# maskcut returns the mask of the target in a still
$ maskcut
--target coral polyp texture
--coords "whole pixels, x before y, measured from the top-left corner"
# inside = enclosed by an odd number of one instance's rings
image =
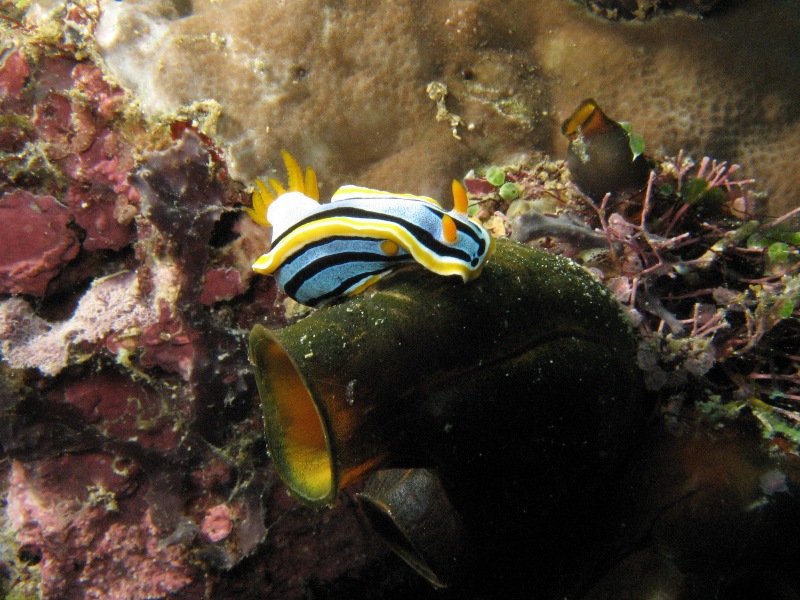
[[[702,15],[708,13],[720,0],[579,0],[584,4],[594,13],[613,20],[620,19],[646,19],[660,12],[675,11],[682,11],[686,13]]]
[[[798,4],[792,0],[752,0],[714,5],[713,1],[646,1],[590,2],[654,15],[644,23],[610,22],[569,0],[457,2],[395,2],[377,7],[367,1],[333,6],[320,0],[264,4],[254,0],[238,2],[235,10],[213,3],[176,4],[162,0],[104,1],[98,34],[102,55],[118,78],[136,91],[149,114],[174,113],[196,103],[213,102],[205,121],[226,154],[233,176],[248,180],[280,170],[273,147],[286,147],[312,164],[332,191],[348,179],[378,189],[410,190],[409,172],[414,174],[415,192],[443,198],[450,180],[481,162],[502,162],[530,147],[556,155],[566,152],[557,127],[583,98],[594,97],[609,113],[632,122],[653,150],[674,155],[681,149],[741,164],[771,194],[770,211],[777,215],[797,204],[800,179],[791,164],[800,147],[795,101],[798,96]],[[661,9],[684,8],[666,17]],[[707,14],[702,20],[691,14],[696,10]]]

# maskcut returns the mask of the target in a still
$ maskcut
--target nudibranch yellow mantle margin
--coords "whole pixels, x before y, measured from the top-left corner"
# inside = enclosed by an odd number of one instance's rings
[[[333,195],[329,203],[320,204],[316,177],[312,168],[307,168],[304,175],[296,160],[286,150],[282,152],[288,175],[287,189],[274,179],[256,182],[252,208],[245,209],[255,222],[273,227],[271,250],[256,260],[252,267],[257,273],[274,276],[283,291],[299,303],[319,308],[342,297],[359,293],[397,268],[416,263],[439,275],[461,277],[464,282],[477,278],[494,249],[494,239],[478,221],[468,217],[466,192],[459,182],[453,181],[454,208],[448,212],[435,200],[429,197],[388,192],[351,185],[342,186]]]

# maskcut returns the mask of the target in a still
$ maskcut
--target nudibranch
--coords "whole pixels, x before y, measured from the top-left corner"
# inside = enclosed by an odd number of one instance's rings
[[[453,181],[454,208],[448,211],[432,198],[345,185],[334,193],[329,203],[320,204],[315,174],[309,167],[304,175],[297,162],[283,150],[288,176],[288,190],[272,178],[267,181],[272,191],[261,181],[256,181],[257,189],[253,195],[253,208],[246,209],[255,222],[272,226],[272,243],[270,251],[256,260],[252,267],[257,273],[273,276],[287,295],[304,305],[319,307],[345,296],[357,294],[397,268],[416,263],[439,275],[460,277],[466,282],[477,277],[494,249],[494,239],[479,222],[468,217],[466,192],[460,183]]]
[[[592,98],[583,101],[570,117],[562,124],[562,133],[570,140],[568,150],[568,166],[574,182],[585,194],[598,201],[607,193],[639,191],[647,183],[649,175],[649,166],[641,150],[642,142],[640,138],[606,115]]]

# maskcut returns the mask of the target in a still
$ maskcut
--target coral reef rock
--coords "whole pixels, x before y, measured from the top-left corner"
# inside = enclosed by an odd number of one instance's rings
[[[0,160],[0,459],[0,597],[129,600],[165,598],[305,598],[309,589],[344,578],[357,579],[383,563],[386,552],[363,534],[352,501],[321,517],[289,504],[268,459],[254,380],[246,360],[246,332],[256,322],[285,323],[274,285],[267,278],[252,278],[251,262],[266,249],[269,237],[238,208],[246,195],[230,177],[213,142],[188,118],[147,122],[125,91],[104,75],[93,49],[96,4],[20,3],[4,6],[0,27]]]
[[[790,1],[746,0],[701,20],[685,17],[658,18],[642,23],[611,23],[582,14],[579,7],[542,14],[537,26],[541,34],[533,41],[546,73],[556,78],[552,88],[556,114],[565,119],[584,97],[591,95],[619,119],[630,121],[646,142],[648,153],[674,155],[681,148],[698,158],[707,155],[743,165],[746,176],[756,178],[760,189],[770,194],[768,211],[776,216],[800,204],[800,178],[788,161],[800,151],[800,140],[795,100],[800,94],[800,63],[791,58],[800,51],[800,5]],[[557,154],[561,155],[564,142],[558,139]]]
[[[685,13],[649,19],[646,23],[609,22],[566,0],[394,3],[378,6],[362,2],[336,6],[312,0],[288,3],[245,0],[232,7],[212,3],[178,4],[156,0],[119,3],[105,0],[97,38],[108,65],[121,81],[136,90],[146,111],[153,115],[184,110],[201,102],[214,101],[213,119],[203,118],[228,157],[233,176],[246,180],[276,171],[279,148],[287,148],[304,163],[313,164],[330,191],[347,179],[370,186],[446,197],[447,182],[479,162],[496,162],[522,149],[566,153],[556,129],[582,98],[592,96],[618,118],[631,121],[652,150],[674,155],[679,149],[740,163],[771,194],[770,209],[775,215],[798,203],[798,171],[788,165],[800,146],[795,100],[798,96],[800,29],[799,6],[792,0],[747,0],[710,13],[702,21]],[[705,11],[712,2],[618,2],[626,6],[676,7]],[[429,98],[429,83],[438,84]]]
[[[227,151],[233,176],[248,179],[266,172],[282,146],[313,166],[332,191],[346,177],[356,177],[365,184],[415,187],[420,192],[437,193],[443,180],[437,171],[455,173],[458,163],[466,160],[475,144],[488,153],[499,140],[520,150],[532,140],[542,143],[546,87],[530,56],[496,50],[508,27],[489,10],[465,1],[441,7],[402,2],[376,6],[366,2],[332,5],[312,0],[288,3],[239,2],[235,9],[210,3],[194,5],[191,14],[179,14],[168,4],[144,0],[134,3],[105,2],[97,37],[106,62],[122,81],[138,90],[146,110],[153,114],[177,109],[208,97],[222,106],[215,137]],[[438,79],[455,91],[438,96],[441,123],[436,123],[436,99],[427,97],[426,85]],[[406,180],[407,173],[414,173],[414,184]],[[492,50],[478,51],[488,43]]]
[[[720,0],[579,0],[584,4],[594,13],[609,19],[645,19],[661,11],[677,10],[701,15],[709,12]]]
[[[58,274],[62,266],[77,256],[80,246],[76,234],[69,226],[73,219],[70,211],[50,196],[34,196],[23,189],[5,194],[0,202],[0,234],[4,248],[0,261],[0,293],[26,293],[39,296],[43,295],[50,280]]]
[[[476,175],[466,181],[472,194],[481,193],[478,216],[500,236],[514,230],[517,221],[502,214],[512,196],[540,211],[527,234],[556,230],[564,236],[539,243],[581,260],[598,277],[612,263],[605,280],[648,341],[636,359],[648,369],[650,390],[665,397],[665,427],[690,428],[695,418],[680,410],[687,380],[703,391],[722,385],[727,402],[695,403],[705,418],[725,423],[745,413],[751,433],[775,450],[748,479],[745,511],[788,507],[775,521],[796,523],[797,459],[800,429],[774,392],[796,397],[797,253],[795,228],[706,224],[720,209],[713,193],[733,170],[700,154],[743,163],[736,177],[756,177],[775,213],[798,204],[800,138],[797,4],[792,0],[742,0],[701,20],[676,14],[635,23],[609,22],[566,0],[333,3],[318,0],[210,2],[21,0],[3,3],[0,28],[0,504],[0,597],[156,599],[435,597],[370,536],[347,492],[334,509],[313,514],[288,496],[267,454],[256,384],[246,350],[246,333],[257,324],[275,329],[298,318],[270,278],[253,276],[252,261],[268,250],[268,235],[243,212],[247,179],[270,173],[282,147],[319,171],[324,197],[344,181],[447,198],[451,178],[536,148],[567,156],[556,128],[582,98],[593,96],[616,117],[632,121],[653,156],[687,147],[698,161],[664,164],[648,206],[641,198],[595,212],[572,183],[562,160],[529,169],[501,168],[502,189]],[[681,277],[667,277],[660,267],[677,257],[710,262],[699,277],[708,293],[698,300]],[[759,557],[776,556],[755,527]],[[739,387],[717,377],[726,359]],[[737,288],[723,288],[724,274],[742,272]],[[686,244],[667,248],[680,231],[695,231]],[[613,240],[610,264],[596,236]],[[652,286],[631,282],[645,269],[653,276]],[[660,241],[643,229],[658,218]],[[660,563],[666,576],[683,566]],[[731,336],[711,336],[724,328],[726,314]]]

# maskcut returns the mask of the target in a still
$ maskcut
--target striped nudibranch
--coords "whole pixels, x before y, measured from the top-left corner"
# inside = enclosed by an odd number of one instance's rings
[[[454,209],[448,212],[430,197],[393,193],[350,185],[339,188],[327,204],[319,204],[316,178],[310,168],[306,170],[305,179],[295,160],[284,150],[283,155],[289,176],[288,191],[273,179],[267,180],[275,195],[259,180],[253,198],[253,208],[246,209],[255,221],[273,226],[272,249],[253,263],[253,270],[261,274],[272,275],[286,294],[302,304],[315,307],[323,306],[343,296],[357,294],[398,267],[416,263],[440,275],[458,275],[466,282],[478,276],[494,248],[494,240],[479,222],[468,217],[466,192],[459,182],[453,181]]]

